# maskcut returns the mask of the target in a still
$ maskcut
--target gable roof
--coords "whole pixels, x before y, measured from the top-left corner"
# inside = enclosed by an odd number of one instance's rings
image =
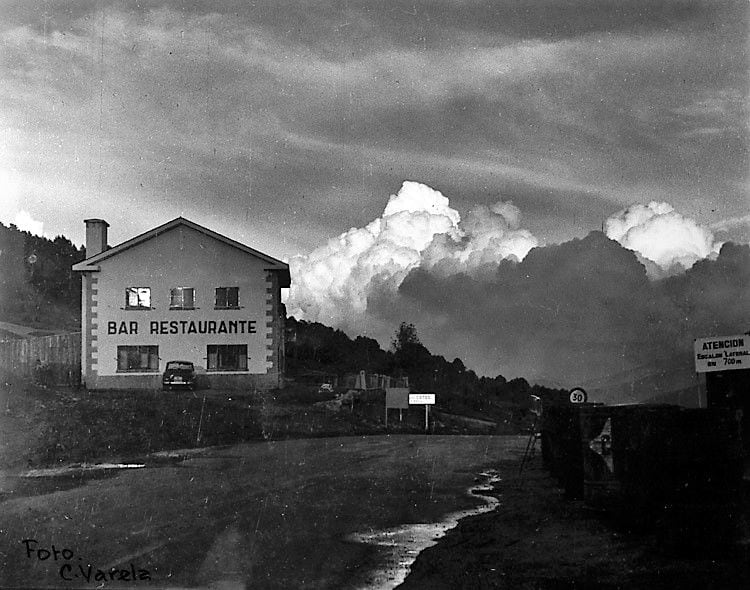
[[[226,244],[241,251],[251,255],[263,261],[267,264],[266,270],[279,271],[280,287],[290,287],[290,276],[288,264],[267,255],[182,217],[178,217],[164,224],[86,259],[71,268],[75,271],[100,271],[98,264],[102,261],[117,255],[126,250],[180,226],[185,226]]]

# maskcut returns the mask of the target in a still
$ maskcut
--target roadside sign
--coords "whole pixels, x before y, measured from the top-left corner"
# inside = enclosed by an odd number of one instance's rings
[[[399,409],[399,422],[403,421],[403,410],[409,408],[409,387],[404,387],[402,388],[385,388],[386,397],[385,402],[385,426],[388,427],[388,409]]]
[[[585,403],[587,400],[587,394],[585,390],[579,387],[571,389],[569,396],[569,401],[574,404]]]
[[[409,405],[409,388],[385,388],[386,396],[386,408],[408,409]]]
[[[418,393],[416,394],[409,394],[408,399],[409,405],[433,405],[436,403],[435,398],[436,397],[434,393]]]
[[[696,372],[701,373],[731,370],[750,369],[750,335],[735,335],[731,336],[723,336],[702,338],[694,340],[694,356]]]

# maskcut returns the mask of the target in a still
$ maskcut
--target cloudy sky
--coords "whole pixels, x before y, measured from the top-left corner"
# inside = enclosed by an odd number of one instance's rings
[[[635,252],[653,280],[676,262],[688,269],[694,261],[716,255],[723,241],[747,242],[750,238],[748,211],[747,4],[744,0],[431,0],[427,2],[338,1],[69,1],[0,0],[0,221],[51,236],[63,234],[81,245],[84,218],[100,217],[109,221],[112,245],[181,215],[284,260],[293,261],[300,288],[289,300],[298,315],[377,334],[371,322],[338,316],[325,301],[351,302],[361,312],[385,292],[404,294],[406,274],[425,265],[444,278],[458,272],[474,273],[493,259],[522,260],[531,247],[559,245],[605,227],[606,235]],[[662,238],[671,226],[683,250],[674,253]]]

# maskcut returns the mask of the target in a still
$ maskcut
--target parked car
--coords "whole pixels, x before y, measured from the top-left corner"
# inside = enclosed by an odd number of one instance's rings
[[[186,388],[191,390],[195,389],[196,381],[196,375],[193,363],[188,361],[169,361],[166,365],[162,380],[164,390],[170,390],[176,388]]]
[[[318,393],[333,393],[334,389],[332,384],[326,383],[322,383],[319,388]]]

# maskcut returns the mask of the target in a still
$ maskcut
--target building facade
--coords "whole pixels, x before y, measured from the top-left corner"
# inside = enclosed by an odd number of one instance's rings
[[[284,358],[284,308],[281,302],[281,289],[290,286],[289,266],[280,261],[183,218],[178,218],[112,248],[107,247],[107,222],[99,219],[86,220],[86,259],[72,268],[82,274],[82,340],[81,363],[82,381],[88,389],[159,388],[166,363],[173,360],[190,361],[195,366],[200,386],[269,389],[283,386]]]

